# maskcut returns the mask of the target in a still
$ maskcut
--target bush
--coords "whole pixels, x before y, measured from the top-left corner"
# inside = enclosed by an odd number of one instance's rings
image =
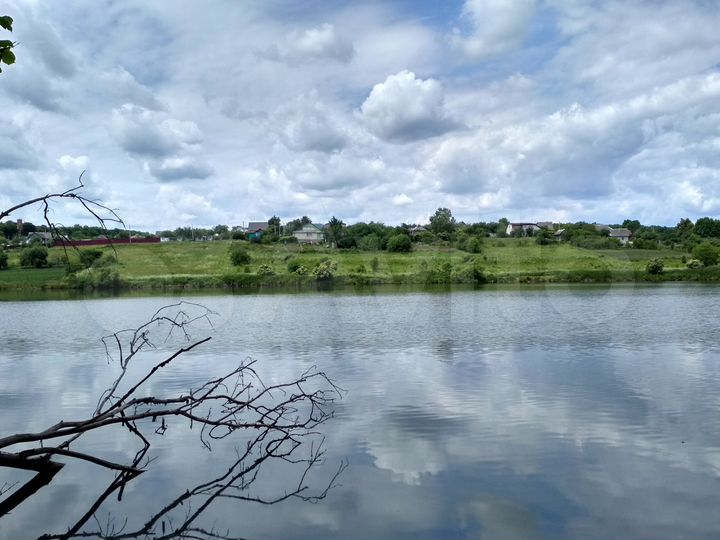
[[[37,244],[22,250],[20,257],[20,264],[24,267],[28,267],[41,268],[47,266],[48,250],[47,248],[41,245]]]
[[[5,270],[8,266],[8,257],[4,250],[0,249],[0,270]]]
[[[458,247],[462,250],[471,253],[480,253],[482,249],[482,240],[477,237],[467,237],[460,242]]]
[[[370,263],[372,272],[375,273],[378,271],[379,267],[379,261],[377,257],[373,257],[373,258]]]
[[[79,255],[80,261],[83,267],[87,268],[91,267],[96,260],[100,258],[103,254],[101,250],[97,249],[83,249],[79,251]]]
[[[293,273],[297,275],[306,275],[308,274],[308,270],[306,266],[300,265],[295,269]]]
[[[646,269],[647,273],[655,275],[662,274],[664,270],[664,263],[663,259],[658,258],[654,258],[647,262]]]
[[[313,270],[313,275],[319,280],[329,280],[333,278],[334,274],[337,269],[337,264],[333,261],[329,259],[325,259],[320,261]]]
[[[266,264],[263,264],[258,267],[257,274],[260,275],[267,276],[271,276],[275,274],[275,273],[272,267]]]
[[[696,259],[690,259],[686,261],[686,267],[690,269],[694,269],[698,268],[702,265],[701,261],[700,261]]]
[[[701,261],[704,266],[711,266],[717,264],[720,257],[720,248],[709,242],[705,241],[695,246],[692,251],[693,257]]]
[[[382,249],[382,239],[378,235],[374,233],[370,233],[362,237],[357,240],[357,247],[362,250],[367,251],[376,251]]]
[[[390,252],[399,252],[406,253],[412,251],[412,244],[411,240],[409,236],[405,234],[398,234],[390,238],[387,243],[387,250]]]
[[[292,235],[288,235],[290,236],[281,236],[278,241],[281,243],[286,244],[297,244],[298,242],[298,238]]]
[[[287,269],[289,273],[296,273],[297,269],[301,266],[302,266],[299,261],[295,260],[290,260],[287,265]]]
[[[231,262],[234,266],[241,266],[249,264],[251,262],[252,258],[245,248],[237,244],[233,244],[229,249],[229,254]]]

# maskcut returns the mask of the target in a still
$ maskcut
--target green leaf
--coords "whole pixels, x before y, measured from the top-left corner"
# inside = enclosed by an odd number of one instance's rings
[[[14,44],[12,41],[8,40],[0,40],[0,49],[11,48],[15,45]]]
[[[1,56],[0,57],[0,61],[4,62],[4,63],[9,65],[15,63],[16,58],[14,54],[11,50],[4,50]]]
[[[0,26],[6,30],[11,31],[12,31],[12,29],[13,19],[9,16],[1,16],[0,19]]]

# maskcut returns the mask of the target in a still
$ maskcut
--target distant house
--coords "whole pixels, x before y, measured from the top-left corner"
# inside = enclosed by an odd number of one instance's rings
[[[53,238],[51,232],[38,232],[34,231],[29,233],[25,242],[26,244],[30,244],[34,241],[40,241],[44,246],[49,246],[53,244]]]
[[[427,232],[427,228],[421,225],[417,225],[411,228],[410,229],[410,236],[414,237],[420,234]]]
[[[522,223],[516,222],[518,223],[509,223],[505,231],[508,236],[512,235],[512,233],[520,230],[524,232],[529,229],[533,231],[533,233],[538,231],[542,228],[536,223]]]
[[[293,232],[293,236],[298,239],[298,243],[311,244],[318,244],[324,242],[325,235],[321,227],[311,223],[310,224],[306,224],[300,229]]]
[[[557,240],[560,241],[565,240],[567,236],[566,231],[563,227],[563,229],[559,229],[553,233],[553,237]]]
[[[246,239],[253,241],[258,241],[269,227],[268,222],[249,222],[246,232]]]
[[[626,228],[618,228],[614,229],[609,227],[609,237],[614,238],[620,241],[624,245],[630,242],[632,235],[632,231]]]

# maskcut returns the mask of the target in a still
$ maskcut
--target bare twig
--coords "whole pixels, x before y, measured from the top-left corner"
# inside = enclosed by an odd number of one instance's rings
[[[19,467],[39,471],[36,476],[0,503],[1,515],[22,503],[50,480],[63,465],[52,460],[57,457],[87,462],[115,472],[115,476],[89,507],[65,533],[44,536],[49,539],[95,537],[117,540],[125,538],[231,538],[230,533],[204,527],[199,520],[208,507],[219,499],[274,504],[293,497],[313,503],[325,497],[346,465],[342,462],[326,486],[318,491],[310,490],[309,472],[322,463],[325,455],[324,445],[317,428],[332,417],[331,405],[342,392],[323,372],[313,368],[291,381],[267,385],[260,380],[253,359],[245,360],[229,371],[179,395],[142,395],[147,383],[211,337],[192,340],[189,330],[202,321],[210,323],[212,312],[200,305],[181,302],[158,310],[148,322],[134,329],[124,330],[103,338],[107,358],[116,361],[121,372],[100,398],[90,418],[59,422],[40,432],[15,434],[0,439],[0,466]],[[96,514],[113,493],[121,500],[126,486],[146,470],[151,460],[147,419],[160,424],[154,432],[160,436],[184,419],[190,426],[199,425],[201,442],[210,451],[213,443],[237,435],[244,444],[223,474],[203,482],[171,499],[135,530],[126,531],[127,521],[120,528],[109,517],[103,525]],[[113,426],[123,426],[138,445],[137,453],[125,464],[70,447],[85,434],[107,429]],[[262,466],[275,461],[288,463],[299,468],[298,482],[277,496],[266,498],[250,491]],[[132,369],[139,354],[155,349],[159,343],[157,337],[166,343],[175,336],[187,344],[144,370]],[[94,530],[84,528],[94,522]],[[12,449],[22,444],[22,450]]]

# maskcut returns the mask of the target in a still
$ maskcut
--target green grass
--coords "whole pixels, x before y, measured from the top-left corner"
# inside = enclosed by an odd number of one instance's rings
[[[596,282],[650,280],[715,280],[718,273],[709,269],[694,271],[686,269],[681,259],[685,253],[672,250],[637,250],[633,249],[599,250],[580,249],[564,243],[539,246],[531,239],[507,239],[485,239],[481,254],[471,254],[446,246],[430,246],[416,245],[412,253],[367,252],[295,245],[263,245],[242,243],[252,257],[250,264],[238,267],[232,266],[228,254],[230,241],[169,243],[115,246],[119,263],[111,268],[118,272],[124,287],[141,289],[233,287],[303,287],[315,281],[312,275],[299,276],[288,272],[288,263],[293,260],[311,270],[324,258],[330,258],[337,263],[335,282],[341,285],[384,284],[472,283],[482,276],[488,281],[502,283]],[[9,288],[20,286],[31,288],[73,286],[69,281],[63,281],[64,270],[61,266],[38,270],[17,268],[17,253],[10,256],[10,270],[0,271],[0,287]],[[666,272],[664,276],[650,278],[645,271],[646,262],[655,257],[664,259]],[[64,261],[62,248],[52,248],[49,259],[58,265]],[[275,275],[261,276],[256,273],[260,264],[271,267]],[[373,259],[377,260],[377,270],[373,271]],[[88,279],[80,286],[88,288]],[[100,248],[108,253],[112,248]],[[71,251],[70,258],[78,258]]]
[[[45,285],[49,283],[61,280],[65,275],[64,268],[53,267],[55,268],[44,268],[40,269],[28,268],[11,268],[0,271],[0,288],[16,288],[26,286],[32,288]]]

